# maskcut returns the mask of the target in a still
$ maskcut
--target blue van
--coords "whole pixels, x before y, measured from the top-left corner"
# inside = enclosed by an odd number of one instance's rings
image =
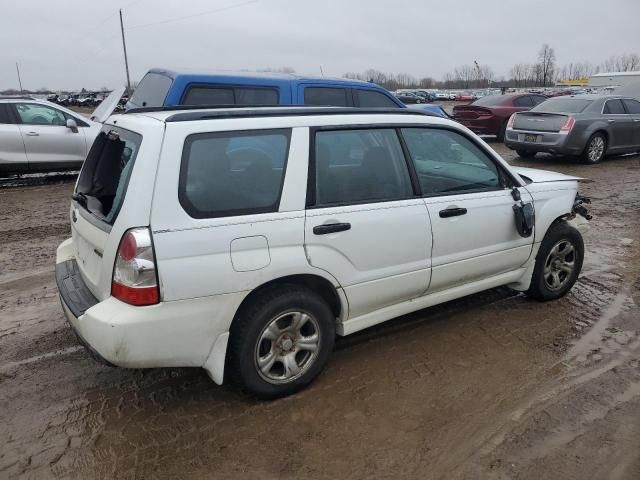
[[[151,69],[138,84],[127,104],[127,110],[135,108],[188,105],[204,105],[208,106],[221,105],[303,105],[377,108],[405,108],[406,106],[389,92],[376,84],[361,81],[344,79],[331,79],[319,77],[305,77],[292,74],[280,73],[192,74],[159,69]]]

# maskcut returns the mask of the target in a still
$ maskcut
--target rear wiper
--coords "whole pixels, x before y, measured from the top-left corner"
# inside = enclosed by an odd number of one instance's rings
[[[80,192],[75,192],[77,193],[72,194],[71,198],[82,206],[87,208],[87,197],[84,193]]]

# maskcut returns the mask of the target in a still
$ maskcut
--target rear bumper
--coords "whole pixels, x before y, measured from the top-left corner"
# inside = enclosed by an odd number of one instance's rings
[[[507,129],[505,136],[504,144],[508,147],[515,150],[524,150],[532,152],[542,152],[567,155],[577,155],[583,152],[584,146],[574,140],[570,134],[555,132],[548,132],[530,131]],[[525,135],[535,135],[537,140],[536,142],[525,141]]]
[[[222,383],[225,354],[213,348],[219,337],[225,339],[235,312],[246,295],[244,292],[168,302],[146,307],[133,307],[110,296],[101,302],[89,293],[76,264],[75,260],[66,260],[56,264],[56,279],[65,316],[83,345],[87,347],[98,360],[111,365],[133,368],[178,367],[205,367],[217,383]]]

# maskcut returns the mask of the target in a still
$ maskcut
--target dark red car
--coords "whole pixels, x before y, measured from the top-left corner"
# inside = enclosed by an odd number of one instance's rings
[[[526,111],[541,103],[548,98],[544,95],[526,93],[522,94],[492,95],[483,97],[467,105],[454,106],[453,111],[453,118],[457,121],[476,133],[482,135],[495,135],[499,141],[503,141],[507,123],[511,115],[516,112]]]

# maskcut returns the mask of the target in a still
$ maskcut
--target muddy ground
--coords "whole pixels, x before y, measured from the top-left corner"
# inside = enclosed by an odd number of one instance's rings
[[[339,341],[327,370],[308,390],[289,398],[266,403],[248,398],[231,386],[216,387],[199,369],[124,370],[97,364],[79,345],[61,313],[53,277],[55,246],[69,234],[67,210],[72,183],[0,189],[0,478],[90,478],[379,479],[639,479],[640,470],[640,157],[615,157],[595,166],[584,166],[570,159],[543,157],[524,162],[496,142],[492,145],[514,164],[550,169],[593,179],[580,189],[593,199],[593,218],[583,273],[570,294],[558,301],[541,304],[502,288],[412,314]]]

